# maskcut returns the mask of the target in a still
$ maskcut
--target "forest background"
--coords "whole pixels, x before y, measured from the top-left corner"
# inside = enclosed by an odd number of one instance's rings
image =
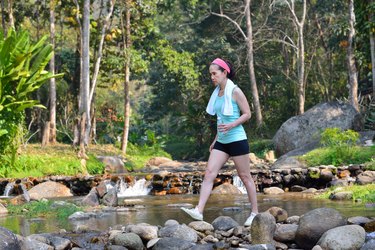
[[[284,121],[321,102],[338,100],[350,103],[364,115],[365,128],[374,129],[374,104],[371,96],[374,90],[374,44],[375,22],[372,15],[375,11],[375,1],[279,0],[244,1],[148,0],[91,0],[27,0],[23,1],[1,0],[2,34],[19,47],[18,41],[41,42],[36,50],[23,54],[30,66],[36,63],[37,54],[45,49],[45,61],[37,71],[43,76],[37,85],[27,80],[31,88],[24,88],[25,94],[17,97],[22,88],[18,88],[25,74],[20,71],[17,77],[10,78],[2,73],[0,127],[2,162],[12,162],[12,157],[19,152],[19,144],[41,143],[45,146],[56,143],[73,144],[79,148],[79,156],[84,159],[92,144],[115,144],[125,154],[133,147],[148,147],[164,149],[175,159],[190,160],[206,159],[209,145],[216,133],[216,120],[204,111],[213,88],[208,71],[209,63],[217,57],[225,58],[233,63],[237,72],[235,81],[245,93],[251,105],[253,117],[245,127],[251,141],[271,138]],[[2,49],[14,59],[21,50],[10,50],[2,42]],[[44,66],[51,73],[44,77]],[[11,94],[5,97],[6,85]],[[21,102],[25,105],[13,108]],[[4,157],[9,153],[11,159]]]

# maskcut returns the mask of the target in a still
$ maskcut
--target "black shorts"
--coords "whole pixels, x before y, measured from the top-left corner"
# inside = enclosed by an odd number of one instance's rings
[[[244,140],[238,141],[237,141],[230,143],[224,144],[216,141],[214,145],[213,149],[216,149],[222,151],[226,153],[230,156],[238,156],[247,154],[251,151],[249,151],[249,147],[247,139]]]

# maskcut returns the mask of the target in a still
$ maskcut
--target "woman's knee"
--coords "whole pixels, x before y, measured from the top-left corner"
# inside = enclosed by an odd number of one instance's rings
[[[212,171],[208,169],[207,168],[204,176],[204,180],[207,181],[212,181],[216,178],[217,174],[215,171]]]

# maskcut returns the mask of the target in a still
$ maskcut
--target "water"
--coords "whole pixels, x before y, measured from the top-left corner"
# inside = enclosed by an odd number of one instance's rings
[[[120,212],[111,212],[100,218],[92,218],[89,220],[72,222],[67,220],[61,222],[55,219],[37,218],[28,219],[22,216],[12,216],[0,217],[0,225],[9,229],[18,234],[25,236],[36,233],[57,232],[61,229],[65,229],[69,231],[73,230],[80,224],[84,224],[97,230],[104,231],[111,227],[118,225],[134,224],[143,222],[153,225],[164,225],[166,220],[173,219],[186,224],[190,223],[192,220],[180,210],[180,206],[186,206],[186,204],[197,204],[199,195],[186,195],[146,196],[128,197],[120,200],[120,204],[126,200],[126,204],[142,205],[143,207]],[[301,215],[315,208],[326,207],[337,209],[346,217],[357,216],[362,216],[375,217],[375,211],[374,207],[366,207],[365,204],[359,204],[348,201],[337,201],[314,199],[311,194],[295,193],[287,193],[280,195],[270,195],[258,194],[257,198],[258,200],[259,211],[264,211],[273,206],[283,207],[287,212],[289,216],[294,215]],[[204,220],[210,223],[219,216],[224,215],[229,216],[242,225],[250,213],[250,206],[246,194],[240,195],[212,195],[207,204],[204,214]],[[241,211],[223,211],[224,207],[239,207]],[[78,197],[74,197],[69,200],[77,202]]]

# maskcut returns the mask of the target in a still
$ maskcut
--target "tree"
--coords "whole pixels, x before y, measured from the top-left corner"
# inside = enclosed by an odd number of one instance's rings
[[[274,0],[273,5],[281,4],[286,5],[288,10],[291,15],[292,19],[294,25],[298,36],[297,41],[297,46],[293,48],[295,48],[297,56],[297,75],[298,81],[297,79],[298,91],[298,113],[300,114],[304,113],[305,101],[305,89],[306,85],[305,72],[305,57],[304,34],[304,23],[305,25],[307,7],[306,0],[302,0],[302,12],[298,18],[298,16],[294,0]]]
[[[124,84],[124,126],[122,140],[121,149],[124,155],[126,154],[128,139],[130,119],[130,98],[129,94],[130,74],[130,57],[131,59],[130,50],[132,41],[131,40],[131,0],[125,0],[125,10],[124,14],[125,20],[125,24],[122,24],[123,32],[124,56],[125,57],[124,70],[125,75]],[[122,16],[120,20],[123,20]]]
[[[354,47],[355,27],[354,29],[355,21],[354,4],[354,0],[349,0],[349,11],[348,20],[349,26],[347,54],[348,79],[349,91],[349,101],[352,106],[358,111],[359,111],[358,97],[358,82],[357,75],[358,75],[356,66],[355,62]]]
[[[50,135],[45,139],[44,140],[52,143],[56,143],[56,83],[55,78],[51,78],[50,81],[50,87],[49,92],[50,96],[49,115],[49,123],[47,123],[47,129],[51,132],[47,133]],[[50,0],[50,38],[51,42],[52,50],[55,51],[55,10],[56,0]],[[55,72],[55,53],[53,53],[49,65],[50,71],[53,75]]]
[[[253,29],[251,19],[251,0],[244,0],[243,11],[242,15],[246,16],[246,34],[242,29],[241,24],[242,18],[237,16],[235,17],[240,21],[237,21],[225,14],[223,14],[223,9],[220,4],[220,13],[212,12],[212,14],[217,16],[222,17],[230,21],[237,29],[242,35],[246,43],[247,50],[248,70],[250,78],[251,93],[252,93],[255,114],[256,116],[256,123],[259,128],[263,124],[263,120],[258,91],[254,67],[254,63],[253,34]]]

